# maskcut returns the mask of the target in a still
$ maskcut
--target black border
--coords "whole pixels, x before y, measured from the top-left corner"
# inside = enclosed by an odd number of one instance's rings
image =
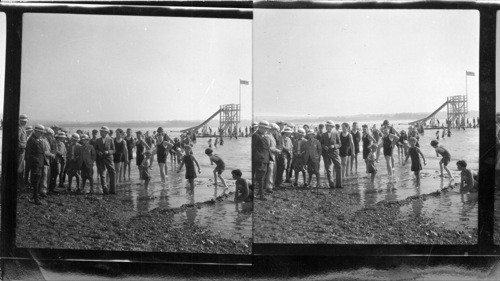
[[[494,187],[496,146],[495,145],[495,103],[496,99],[495,82],[496,13],[500,8],[500,4],[463,2],[432,2],[388,3],[352,3],[301,2],[261,2],[254,2],[254,11],[260,9],[370,9],[389,10],[393,9],[404,10],[473,10],[478,11],[480,19],[479,57],[480,131],[479,170],[481,175],[479,182],[481,191],[478,196],[479,209],[478,214],[478,244],[472,245],[410,245],[382,244],[378,245],[368,244],[334,244],[288,244],[254,243],[254,255],[265,259],[272,255],[283,256],[301,256],[309,258],[313,256],[391,256],[396,259],[399,257],[412,255],[421,256],[433,255],[464,256],[498,255],[500,247],[493,244],[494,215]]]
[[[72,3],[68,5],[58,3],[56,4],[0,4],[0,12],[6,13],[7,29],[4,113],[3,131],[2,164],[3,171],[2,186],[7,187],[16,187],[16,150],[11,148],[17,146],[18,119],[20,100],[21,75],[22,19],[23,13],[50,13],[106,15],[121,16],[176,17],[185,17],[239,19],[252,19],[252,10],[247,11],[236,8],[232,9],[179,7],[141,6],[117,6],[113,5],[103,6],[94,5],[88,6]],[[150,252],[82,250],[38,249],[16,248],[15,243],[17,192],[17,188],[2,188],[1,208],[1,233],[2,243],[0,248],[2,257],[33,258],[47,261],[54,260],[74,260],[113,261],[154,262],[189,264],[222,264],[248,267],[251,263],[252,255],[236,255],[193,253]]]
[[[2,257],[37,257],[50,260],[71,259],[82,259],[103,260],[126,259],[142,262],[172,262],[201,263],[219,262],[232,264],[241,257],[245,263],[252,259],[255,265],[268,262],[289,267],[299,260],[323,260],[311,256],[350,256],[389,256],[393,261],[410,255],[425,256],[447,256],[452,257],[495,256],[499,255],[500,247],[493,244],[494,203],[495,127],[495,93],[496,19],[500,4],[461,2],[365,3],[263,2],[191,2],[91,2],[43,4],[36,2],[13,4],[0,4],[0,12],[5,12],[7,16],[7,33],[2,167],[3,169],[2,187],[1,253]],[[16,214],[17,190],[8,186],[15,186],[16,170],[15,164],[16,154],[14,149],[8,149],[17,145],[17,124],[18,120],[21,71],[21,36],[22,14],[26,12],[39,13],[61,13],[144,16],[219,17],[252,19],[252,11],[238,11],[238,8],[251,8],[260,9],[393,9],[478,10],[480,15],[480,166],[480,185],[482,190],[479,196],[478,245],[310,245],[288,244],[253,244],[253,256],[245,256],[198,254],[98,251],[33,249],[18,249],[14,245]],[[215,9],[184,10],[180,7],[211,7]],[[216,9],[216,7],[235,7],[237,11]],[[177,9],[170,9],[164,5],[177,6]],[[93,5],[86,8],[85,3]],[[294,255],[298,257],[284,257]]]

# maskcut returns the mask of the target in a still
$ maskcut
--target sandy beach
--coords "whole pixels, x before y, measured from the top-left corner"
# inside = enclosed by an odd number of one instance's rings
[[[365,205],[360,202],[358,193],[348,189],[318,189],[317,194],[315,189],[296,188],[289,186],[283,188],[277,188],[273,194],[264,201],[256,200],[254,214],[256,222],[254,226],[254,243],[347,244],[477,244],[477,227],[459,227],[454,229],[445,225],[431,216],[424,214],[406,213],[401,209],[418,205],[422,206],[425,202],[456,191],[452,190],[412,196],[402,200],[390,201],[383,200],[371,205]],[[372,191],[380,194],[386,191]]]
[[[82,195],[62,191],[58,194],[49,196],[46,200],[47,205],[38,206],[28,202],[31,195],[27,189],[20,193],[18,202],[16,246],[23,248],[81,249],[88,250],[137,251],[164,252],[205,253],[230,254],[251,254],[251,238],[241,239],[234,239],[222,238],[214,227],[209,225],[201,225],[188,221],[179,224],[174,223],[174,215],[209,208],[231,198],[233,194],[219,196],[216,200],[183,205],[176,208],[156,208],[149,212],[144,213],[135,211],[132,204],[123,204],[124,196]]]

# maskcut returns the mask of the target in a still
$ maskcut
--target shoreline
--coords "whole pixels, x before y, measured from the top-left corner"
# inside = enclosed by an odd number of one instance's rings
[[[255,200],[254,219],[260,223],[254,225],[254,243],[337,244],[476,244],[478,240],[477,233],[477,227],[472,227],[461,230],[452,230],[442,226],[431,218],[422,214],[417,216],[412,213],[404,215],[399,208],[417,202],[425,201],[429,198],[437,197],[446,190],[419,195],[410,196],[404,199],[393,201],[383,200],[371,205],[365,206],[356,200],[357,194],[347,192],[341,189],[327,189],[321,188],[315,195],[315,189],[293,188],[287,186],[274,189],[274,193],[268,196],[266,201]]]
[[[132,251],[195,253],[238,254],[251,254],[252,248],[252,239],[235,240],[220,237],[207,226],[201,226],[194,223],[184,222],[180,224],[174,224],[174,215],[195,208],[200,209],[224,201],[231,196],[232,192],[219,196],[215,199],[191,204],[186,204],[172,209],[159,207],[147,212],[139,213],[129,204],[123,204],[121,195],[84,195],[60,191],[56,194],[49,195],[45,200],[44,205],[38,206],[29,202],[32,193],[27,190],[23,190],[18,194],[16,245],[21,248],[37,248]]]

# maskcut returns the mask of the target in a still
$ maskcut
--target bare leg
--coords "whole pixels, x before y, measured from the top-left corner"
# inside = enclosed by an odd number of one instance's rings
[[[389,177],[390,176],[392,175],[391,159],[391,156],[385,156],[387,169]]]
[[[218,176],[221,182],[225,188],[226,190],[228,188],[225,181],[223,177],[219,174]]]
[[[217,171],[215,170],[213,171],[214,177],[214,184],[216,187],[218,183],[217,180]]]
[[[164,183],[166,182],[165,167],[164,169],[165,163],[159,163],[159,166],[161,178],[161,182]]]
[[[346,167],[347,157],[343,156],[341,158],[341,174],[343,179],[345,177],[347,173],[346,172]]]

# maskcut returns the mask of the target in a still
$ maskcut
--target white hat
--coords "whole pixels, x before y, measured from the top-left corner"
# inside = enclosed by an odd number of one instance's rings
[[[282,132],[283,133],[292,133],[292,129],[289,127],[285,127]]]
[[[80,136],[76,133],[73,133],[71,139],[74,140],[78,140],[76,141],[80,140]]]
[[[25,114],[21,114],[19,118],[21,121],[28,121],[28,116]]]
[[[253,126],[254,128],[259,126],[259,123],[257,122],[253,122],[252,124],[252,128]]]
[[[309,129],[307,133],[308,135],[311,134],[316,134],[314,130],[313,129]]]
[[[279,126],[275,123],[271,123],[270,125],[271,129],[273,129],[279,131],[280,130]]]
[[[259,127],[263,127],[269,129],[270,129],[269,122],[268,122],[264,120],[260,121],[258,125]]]
[[[39,124],[35,126],[35,131],[43,133],[45,132],[45,127],[42,125]]]
[[[104,131],[108,133],[110,132],[109,128],[106,126],[102,126],[104,127],[101,127],[100,131]]]
[[[303,128],[299,128],[297,131],[297,133],[298,133],[303,136],[307,135],[306,134],[305,130]]]
[[[325,126],[335,126],[335,123],[333,121],[329,120],[327,122],[326,120]]]

